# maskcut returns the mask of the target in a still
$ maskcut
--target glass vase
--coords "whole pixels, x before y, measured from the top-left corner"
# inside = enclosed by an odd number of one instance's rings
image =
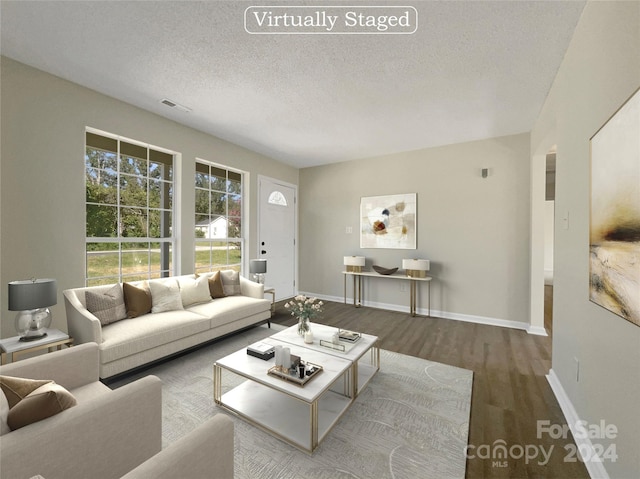
[[[298,334],[302,337],[304,337],[305,333],[309,331],[310,329],[309,318],[304,317],[300,317],[299,319],[298,317]]]

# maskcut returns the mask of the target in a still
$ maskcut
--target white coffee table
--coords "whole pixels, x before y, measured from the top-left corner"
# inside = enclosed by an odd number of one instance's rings
[[[242,417],[250,423],[311,454],[353,401],[353,382],[351,378],[353,364],[350,360],[326,353],[279,341],[269,337],[260,342],[291,348],[291,353],[300,356],[303,360],[322,366],[324,370],[303,386],[292,383],[267,374],[268,369],[276,364],[274,359],[266,361],[249,355],[244,348],[217,361],[214,365],[214,399],[217,404]],[[246,378],[244,382],[223,394],[222,389],[222,376],[226,371]]]
[[[332,346],[331,339],[334,333],[339,332],[338,328],[316,323],[310,323],[310,328],[313,334],[313,344],[304,343],[303,338],[299,336],[295,325],[275,334],[271,338],[308,349],[321,352],[351,361],[352,365],[353,389],[351,394],[355,398],[379,370],[380,360],[379,342],[377,336],[361,333],[361,338],[355,343],[340,341],[337,347]]]

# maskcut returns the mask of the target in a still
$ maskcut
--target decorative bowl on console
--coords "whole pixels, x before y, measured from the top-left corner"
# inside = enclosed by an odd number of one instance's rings
[[[391,275],[395,273],[398,269],[397,267],[393,268],[387,268],[376,265],[373,265],[372,268],[378,273],[382,275]]]

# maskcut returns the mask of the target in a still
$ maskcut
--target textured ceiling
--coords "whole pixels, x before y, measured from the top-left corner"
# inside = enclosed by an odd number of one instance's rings
[[[244,31],[244,9],[259,2],[229,1],[44,1],[1,1],[1,54],[289,164],[303,167],[530,131],[550,88],[584,6],[583,1],[417,1],[396,3],[413,5],[418,10],[419,28],[413,35],[250,35]],[[159,102],[165,97],[193,109],[189,114],[169,108]],[[350,2],[344,4],[377,5],[376,1]],[[307,5],[326,4],[315,0]]]

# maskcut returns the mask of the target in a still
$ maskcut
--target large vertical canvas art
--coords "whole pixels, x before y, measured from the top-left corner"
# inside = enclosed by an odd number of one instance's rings
[[[640,327],[640,88],[601,128],[591,139],[591,204],[590,227],[590,300]]]
[[[416,249],[416,193],[366,197],[361,198],[360,219],[360,248],[369,248]]]

